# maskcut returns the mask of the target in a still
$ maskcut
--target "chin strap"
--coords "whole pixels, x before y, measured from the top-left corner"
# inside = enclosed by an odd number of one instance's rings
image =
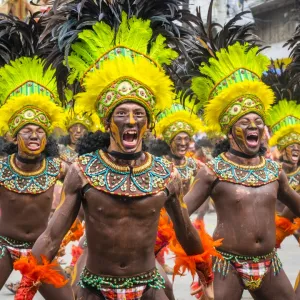
[[[259,154],[257,153],[253,155],[249,155],[244,153],[231,148],[230,147],[229,152],[232,154],[239,157],[249,159],[257,157]]]
[[[134,153],[125,153],[114,151],[106,151],[107,153],[117,159],[126,160],[130,161],[131,160],[135,160],[139,159],[142,155],[143,153],[142,151]]]

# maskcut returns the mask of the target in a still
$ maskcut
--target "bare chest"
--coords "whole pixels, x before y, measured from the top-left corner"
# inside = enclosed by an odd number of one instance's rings
[[[278,186],[278,182],[273,182],[269,184],[257,187],[250,187],[242,185],[230,183],[231,182],[219,182],[214,188],[212,193],[212,197],[217,205],[225,209],[235,209],[233,208],[243,209],[247,210],[248,207],[256,207],[262,209],[265,207],[274,207],[277,197]]]
[[[154,195],[150,195],[143,197],[130,197],[113,195],[91,188],[85,194],[85,198],[83,202],[85,213],[91,216],[98,218],[122,218],[126,217],[139,219],[140,218],[144,219],[145,218],[154,216],[158,215],[161,209],[164,205],[166,201],[167,197],[164,191],[160,192]]]
[[[3,187],[0,187],[0,206],[3,214],[7,211],[11,211],[15,214],[23,212],[30,212],[30,211],[34,214],[35,212],[39,212],[44,213],[48,211],[50,212],[53,196],[54,185],[52,187],[43,193],[39,194],[22,194],[11,191]],[[30,215],[30,217],[34,217],[34,215]]]

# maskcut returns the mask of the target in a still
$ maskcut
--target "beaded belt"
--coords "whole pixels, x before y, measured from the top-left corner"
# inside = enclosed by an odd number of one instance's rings
[[[122,288],[125,289],[135,287],[135,286],[146,285],[151,288],[158,289],[165,289],[165,281],[156,268],[148,272],[143,273],[135,276],[126,277],[110,276],[105,276],[107,275],[102,276],[96,275],[92,273],[85,267],[82,273],[81,273],[79,285],[83,288],[89,286],[98,290],[100,292],[101,288],[110,287],[116,289]]]
[[[246,256],[233,254],[219,250],[217,250],[223,257],[223,259],[217,258],[216,257],[214,263],[213,268],[213,272],[217,271],[223,275],[223,277],[227,275],[230,267],[230,263],[233,262],[234,263],[245,264],[251,261],[251,262],[255,263],[259,263],[260,261],[270,259],[272,263],[274,272],[274,275],[277,275],[280,271],[282,267],[282,263],[278,257],[276,249],[273,249],[270,253],[265,255],[259,256]]]
[[[6,249],[6,246],[8,246],[20,249],[30,249],[33,247],[34,243],[35,242],[27,242],[15,240],[7,237],[1,236],[0,237],[0,259],[4,257]]]

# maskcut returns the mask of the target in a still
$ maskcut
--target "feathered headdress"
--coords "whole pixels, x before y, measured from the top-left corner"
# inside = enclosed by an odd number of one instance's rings
[[[7,52],[0,52],[0,60],[3,65],[0,71],[0,102],[1,106],[0,111],[1,116],[0,123],[0,129],[3,135],[9,131],[14,137],[20,129],[27,124],[35,124],[42,127],[48,135],[56,127],[63,127],[63,117],[57,92],[55,73],[51,68],[45,69],[45,61],[36,56],[40,54],[38,40],[39,31],[38,23],[34,23],[33,15],[27,22],[23,22],[14,17],[7,16],[7,19],[0,21],[0,49],[6,49]]]
[[[212,23],[212,16],[211,16],[213,1],[211,1],[208,17],[208,31],[205,30],[202,20],[200,18],[195,46],[195,53],[199,52],[200,67],[198,75],[195,75],[192,80],[191,90],[187,95],[192,95],[197,98],[195,105],[198,110],[204,110],[204,121],[208,127],[214,131],[227,134],[232,125],[242,116],[250,112],[255,112],[264,117],[266,111],[275,100],[272,92],[266,85],[261,82],[261,77],[263,73],[267,68],[269,61],[265,56],[259,53],[261,49],[253,44],[258,44],[258,38],[251,33],[252,25],[239,26],[234,24],[242,17],[243,13],[238,15],[230,21],[223,27],[218,24]],[[223,29],[215,34],[213,29],[219,26]]]
[[[176,100],[170,108],[165,110],[157,116],[157,122],[155,128],[156,134],[163,137],[164,141],[168,144],[170,144],[174,137],[181,132],[186,132],[191,138],[203,128],[202,122],[197,115],[195,115],[190,107],[185,107],[179,103],[179,99]]]
[[[282,100],[270,110],[268,114],[267,121],[267,125],[271,127],[272,136],[269,141],[270,146],[274,146],[277,145],[278,149],[281,150],[285,149],[289,145],[296,143],[300,144],[300,105],[293,101]]]
[[[85,92],[79,94],[76,98],[78,105],[84,106],[90,111],[97,112],[103,124],[110,116],[115,107],[125,101],[135,102],[141,104],[146,110],[152,122],[155,113],[171,106],[174,96],[173,91],[173,83],[162,68],[162,64],[169,64],[177,57],[177,53],[166,46],[165,39],[162,35],[158,35],[156,39],[152,40],[152,30],[150,26],[150,21],[140,19],[133,17],[128,20],[127,15],[123,13],[122,22],[117,33],[103,22],[99,22],[94,25],[92,30],[85,30],[78,35],[79,41],[72,46],[73,51],[68,58],[68,62],[72,69],[70,80],[72,81],[76,78],[82,82]]]

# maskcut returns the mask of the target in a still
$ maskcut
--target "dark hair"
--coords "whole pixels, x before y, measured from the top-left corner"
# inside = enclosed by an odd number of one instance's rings
[[[67,136],[62,136],[58,139],[58,143],[66,146],[71,144],[71,140],[70,135],[65,135]]]
[[[196,141],[195,144],[195,149],[197,150],[201,148],[201,147],[205,147],[212,148],[213,146],[212,142],[207,138],[205,137],[201,139]]]
[[[160,139],[154,139],[150,141],[152,142],[150,143],[149,144],[149,151],[152,155],[157,156],[163,156],[170,155],[171,151],[170,146],[164,141]]]
[[[230,147],[230,143],[228,139],[224,139],[216,144],[214,149],[212,153],[212,156],[215,157],[221,154],[221,153],[229,151]],[[258,153],[260,156],[264,156],[267,150],[268,149],[261,145]]]
[[[47,157],[59,157],[59,150],[57,142],[52,136],[50,136],[47,138],[47,142],[44,152],[43,150],[43,154]],[[18,146],[15,144],[10,142],[6,142],[3,147],[3,152],[8,155],[10,155],[18,152]]]
[[[94,133],[90,132],[78,140],[76,147],[76,152],[80,155],[93,152],[100,149],[104,150],[104,151],[109,147],[110,143],[110,135],[109,133],[105,133],[101,131],[97,131]],[[147,152],[148,148],[144,140],[143,141],[142,150]]]
[[[3,150],[4,146],[6,142],[5,143],[5,138],[4,137],[0,137],[0,156],[6,155],[5,154],[5,152]]]

